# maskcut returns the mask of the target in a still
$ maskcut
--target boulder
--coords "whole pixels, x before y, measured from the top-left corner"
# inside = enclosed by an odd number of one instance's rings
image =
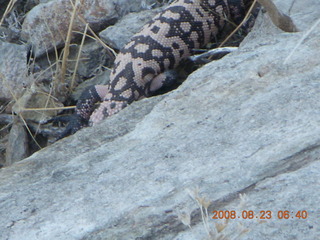
[[[7,99],[11,100],[15,98],[19,98],[24,91],[26,86],[28,86],[32,83],[33,79],[29,78],[27,75],[27,50],[25,46],[11,43],[1,42],[0,40],[0,50],[1,54],[0,61],[0,99]]]
[[[312,31],[307,31],[319,20],[320,9],[316,8],[317,0],[295,1],[283,0],[281,5],[285,12],[292,16],[301,33],[285,33],[273,26],[266,14],[260,15],[254,28],[238,50],[218,61],[209,63],[195,72],[176,90],[165,95],[139,101],[94,127],[84,129],[34,154],[30,157],[0,171],[0,238],[9,240],[28,239],[91,239],[186,239],[251,239],[319,239],[320,159],[320,84],[319,79],[320,67],[317,53],[320,49],[319,40],[319,27],[314,27]],[[228,213],[235,218],[224,221]]]
[[[40,4],[33,8],[27,15],[23,23],[22,28],[21,37],[33,46],[35,56],[40,56],[48,51],[52,51],[55,47],[60,48],[65,42],[73,9],[73,8],[69,0],[56,0],[46,3]],[[132,0],[129,2],[126,0],[119,0],[115,1],[109,0],[97,0],[94,5],[91,0],[85,0],[80,3],[78,9],[73,26],[73,31],[82,31],[86,28],[83,19],[94,30],[100,30],[116,22],[118,18],[129,12],[142,10],[141,0]]]
[[[156,14],[160,12],[162,8],[157,8],[155,9],[142,11],[137,13],[130,13],[125,16],[118,22],[114,25],[108,27],[104,30],[100,32],[99,36],[113,48],[117,49],[121,49],[130,39],[135,33],[139,32],[140,29],[153,18]]]

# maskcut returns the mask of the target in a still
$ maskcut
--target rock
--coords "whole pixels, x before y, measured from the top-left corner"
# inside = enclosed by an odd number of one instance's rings
[[[122,18],[120,21],[113,25],[100,32],[99,36],[113,48],[117,49],[121,49],[130,39],[135,33],[139,32],[140,29],[158,13],[161,11],[161,8],[151,10],[147,10],[136,13],[130,13]]]
[[[6,166],[9,166],[16,162],[17,162],[27,157],[29,153],[28,152],[28,137],[24,124],[19,118],[18,116],[15,116],[15,118],[9,134],[9,137],[6,149]]]
[[[102,45],[92,40],[88,40],[82,47],[80,58],[78,65],[77,72],[81,79],[87,79],[92,77],[103,70],[108,61],[111,66],[111,60],[108,54],[106,49],[104,49]],[[73,70],[75,69],[75,65],[80,49],[80,45],[77,45],[71,49],[69,57],[70,64],[68,64],[68,69]]]
[[[94,77],[82,83],[73,91],[72,96],[73,99],[78,100],[80,97],[83,91],[88,87],[94,85],[106,85],[109,81],[110,74],[110,70],[106,70],[98,74]]]
[[[72,9],[69,0],[55,0],[44,4],[40,4],[33,8],[27,15],[23,23],[21,37],[30,43],[34,48],[34,52],[35,56],[39,56],[49,51],[53,50],[54,46],[59,47],[63,46],[67,35]],[[129,2],[126,0],[119,0],[115,1],[109,0],[100,0],[92,4],[92,1],[87,0],[82,2],[78,16],[81,16],[90,26],[94,30],[100,30],[109,25],[114,23],[118,18],[128,12],[141,10],[141,0],[133,0]],[[76,17],[73,27],[73,31],[78,31],[83,32],[85,25]]]
[[[51,118],[59,113],[64,105],[55,98],[49,94],[41,90],[42,89],[34,84],[28,89],[27,89],[23,96],[17,100],[17,102],[13,105],[12,109],[14,113],[18,114],[26,120],[36,121],[37,123],[49,120]],[[50,109],[54,108],[58,110],[44,110],[49,108]],[[34,110],[27,110],[32,109]]]
[[[314,8],[316,2],[312,0],[297,0],[292,7],[290,13],[299,29],[305,29],[305,33],[285,33],[275,28],[265,14],[260,16],[256,26],[237,52],[230,54],[218,61],[210,63],[193,73],[177,90],[165,95],[139,101],[93,128],[87,128],[40,151],[28,158],[0,171],[0,239],[26,239],[181,239],[210,239],[207,232],[225,236],[231,239],[307,239],[319,239],[320,233],[318,226],[320,187],[320,127],[320,84],[318,78],[320,71],[318,56],[320,30],[316,27],[299,47],[295,48],[308,29],[302,26],[312,26],[319,17],[319,9]],[[212,220],[214,210],[237,210],[237,217],[224,224],[223,219]],[[243,219],[250,210],[255,211],[254,219]],[[202,222],[200,204],[205,215],[208,208],[208,219]],[[292,1],[284,0],[280,3],[288,9]],[[260,219],[264,211],[270,218]],[[244,194],[239,200],[239,193]]]
[[[3,113],[5,114],[0,114],[0,123],[1,125],[5,125],[12,124],[14,116],[15,115],[9,114],[7,114]]]
[[[24,45],[19,45],[10,43],[2,42],[0,40],[0,50],[1,54],[0,63],[0,98],[10,99],[10,100],[14,99],[13,94],[16,98],[20,97],[26,87],[30,85],[33,79],[27,77],[27,53],[26,49]]]
[[[2,27],[0,25],[0,33],[1,39],[2,41],[10,43],[14,43],[19,44],[20,38],[20,32],[13,29]]]
[[[1,7],[2,6],[6,6],[0,9],[0,21],[1,19],[2,18],[4,13],[6,9],[6,7],[10,1],[8,0],[0,0]]]
[[[9,132],[8,125],[3,125],[3,123],[1,123],[0,126],[2,130],[0,133],[0,167],[1,169],[4,165],[5,167],[6,159],[6,152],[7,144],[9,137]],[[2,113],[0,116],[0,120],[2,120]]]

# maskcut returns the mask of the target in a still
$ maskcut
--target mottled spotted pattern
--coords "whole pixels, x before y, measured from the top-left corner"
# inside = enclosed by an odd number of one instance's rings
[[[154,17],[152,21],[143,27],[141,31],[133,36],[131,40],[120,52],[117,56],[115,61],[113,70],[110,77],[110,84],[106,86],[94,86],[84,92],[77,105],[76,113],[82,122],[90,118],[89,124],[91,125],[100,121],[104,118],[112,115],[118,112],[132,102],[151,95],[162,86],[164,82],[172,80],[168,71],[175,68],[181,60],[186,58],[192,54],[192,49],[199,48],[214,39],[221,30],[225,24],[226,20],[239,23],[244,16],[244,4],[250,1],[248,0],[216,0],[177,0],[170,5],[161,13]],[[94,102],[101,101],[100,107],[93,112]],[[75,129],[71,129],[72,134]],[[75,127],[78,129],[83,126]]]

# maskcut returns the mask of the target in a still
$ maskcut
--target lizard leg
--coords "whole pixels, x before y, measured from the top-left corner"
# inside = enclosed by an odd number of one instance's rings
[[[89,125],[94,125],[106,118],[117,113],[129,105],[130,102],[128,97],[128,101],[120,100],[119,99],[115,100],[113,95],[107,96],[110,94],[106,94],[104,98],[104,100],[96,110],[91,114],[89,122]],[[158,75],[149,83],[149,87],[146,88],[146,92],[145,95],[141,95],[139,99],[144,98],[144,97],[153,95],[155,92],[161,88],[168,87],[174,84],[178,76],[177,72],[173,70],[169,70],[165,72]]]
[[[90,116],[93,112],[95,103],[103,101],[104,97],[107,95],[109,89],[109,85],[93,85],[95,86],[91,86],[84,90],[79,99],[76,106],[75,114],[76,114],[87,120],[89,120]]]
[[[57,140],[73,134],[82,128],[88,126],[89,119],[92,112],[93,112],[95,103],[101,101],[108,92],[108,86],[100,85],[94,85],[85,89],[82,93],[77,103],[75,113],[71,115],[67,116],[58,116],[53,119],[54,122],[68,122],[68,124],[63,132],[58,136]]]
[[[89,126],[94,125],[98,123],[104,119],[108,117],[117,113],[127,106],[129,104],[125,101],[109,100],[105,100],[100,104],[99,108],[98,108],[91,114],[89,122]]]
[[[178,73],[174,70],[168,70],[158,75],[152,80],[148,90],[149,92],[148,96],[149,95],[152,95],[158,90],[162,88],[164,88],[172,86],[177,81],[178,77]]]

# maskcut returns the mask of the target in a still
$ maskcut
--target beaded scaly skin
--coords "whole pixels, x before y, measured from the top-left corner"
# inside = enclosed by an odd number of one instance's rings
[[[134,101],[150,96],[164,85],[167,85],[174,81],[175,75],[172,71],[181,61],[192,55],[192,50],[202,47],[214,39],[223,30],[226,20],[231,21],[237,24],[241,22],[245,15],[245,3],[253,1],[251,0],[176,0],[157,15],[135,35],[131,39],[120,51],[115,60],[113,69],[110,76],[110,83],[107,85],[98,85],[92,86],[84,91],[77,104],[76,110],[61,138],[71,134],[88,125],[94,125],[103,119],[117,113],[118,112]],[[100,106],[94,111],[94,103],[101,102]]]

